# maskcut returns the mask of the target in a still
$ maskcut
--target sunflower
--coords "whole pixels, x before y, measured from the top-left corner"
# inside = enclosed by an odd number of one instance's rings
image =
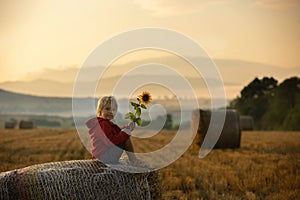
[[[147,105],[148,104],[151,102],[152,98],[150,93],[146,91],[145,91],[139,96],[138,100],[139,98],[140,103]]]

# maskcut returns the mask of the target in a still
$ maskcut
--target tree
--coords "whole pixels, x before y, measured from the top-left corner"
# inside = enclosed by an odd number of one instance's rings
[[[166,121],[163,128],[169,130],[171,130],[173,127],[173,122],[172,115],[171,114],[167,114],[166,119]]]
[[[276,92],[276,97],[278,101],[280,101],[282,107],[283,107],[286,109],[291,109],[296,107],[297,105],[297,101],[299,97],[300,93],[300,79],[296,77],[291,77],[293,78],[287,79],[282,83],[281,83]]]
[[[296,77],[291,78],[287,79],[278,86],[272,99],[269,111],[265,115],[262,121],[266,126],[267,129],[271,129],[294,130],[300,130],[299,124],[300,120],[300,79]]]
[[[248,115],[252,116],[255,122],[255,128],[259,128],[258,129],[262,127],[261,123],[261,119],[267,111],[269,107],[270,101],[270,97],[274,96],[274,92],[277,87],[277,79],[276,81],[273,77],[267,78],[269,77],[264,77],[264,78],[260,80],[261,79],[256,78],[241,90],[241,96],[235,99],[230,103],[230,107],[233,108],[237,109],[242,115]]]
[[[256,78],[241,91],[241,96],[233,100],[230,104],[231,107],[236,109],[243,115],[250,115],[254,118],[255,124],[255,129],[283,130],[300,130],[300,80],[298,77],[294,77],[284,80],[278,87],[276,79],[270,78],[266,78],[266,77],[261,80]]]

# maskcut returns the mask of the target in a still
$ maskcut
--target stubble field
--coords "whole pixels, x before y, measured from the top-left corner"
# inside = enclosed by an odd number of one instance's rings
[[[263,132],[256,131],[252,132],[242,132],[241,148],[233,150],[229,149],[221,150],[213,150],[209,155],[202,159],[197,156],[198,152],[190,148],[175,162],[159,171],[160,180],[163,187],[163,199],[238,199],[247,199],[251,200],[260,199],[300,199],[300,132]],[[41,163],[57,161],[83,159],[90,159],[91,157],[89,153],[82,144],[77,134],[76,130],[52,130],[44,129],[22,130],[2,130],[0,132],[0,172],[6,171],[31,165]],[[175,133],[171,131],[162,131],[150,140],[134,139],[134,144],[137,152],[141,152],[158,149],[171,140]]]

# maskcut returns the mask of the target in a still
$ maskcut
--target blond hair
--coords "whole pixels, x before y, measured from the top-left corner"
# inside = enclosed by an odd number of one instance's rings
[[[108,104],[108,103],[113,104],[115,104],[117,107],[117,102],[115,98],[112,96],[105,96],[101,97],[98,101],[97,108],[97,117],[100,117],[101,115],[101,111],[103,110],[104,106]]]

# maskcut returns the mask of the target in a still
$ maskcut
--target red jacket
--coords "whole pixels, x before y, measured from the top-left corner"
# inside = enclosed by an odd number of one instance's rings
[[[89,120],[85,123],[91,136],[91,148],[92,156],[99,158],[113,145],[119,144],[126,141],[129,137],[129,135],[122,131],[120,127],[109,120],[101,117],[96,117]]]

